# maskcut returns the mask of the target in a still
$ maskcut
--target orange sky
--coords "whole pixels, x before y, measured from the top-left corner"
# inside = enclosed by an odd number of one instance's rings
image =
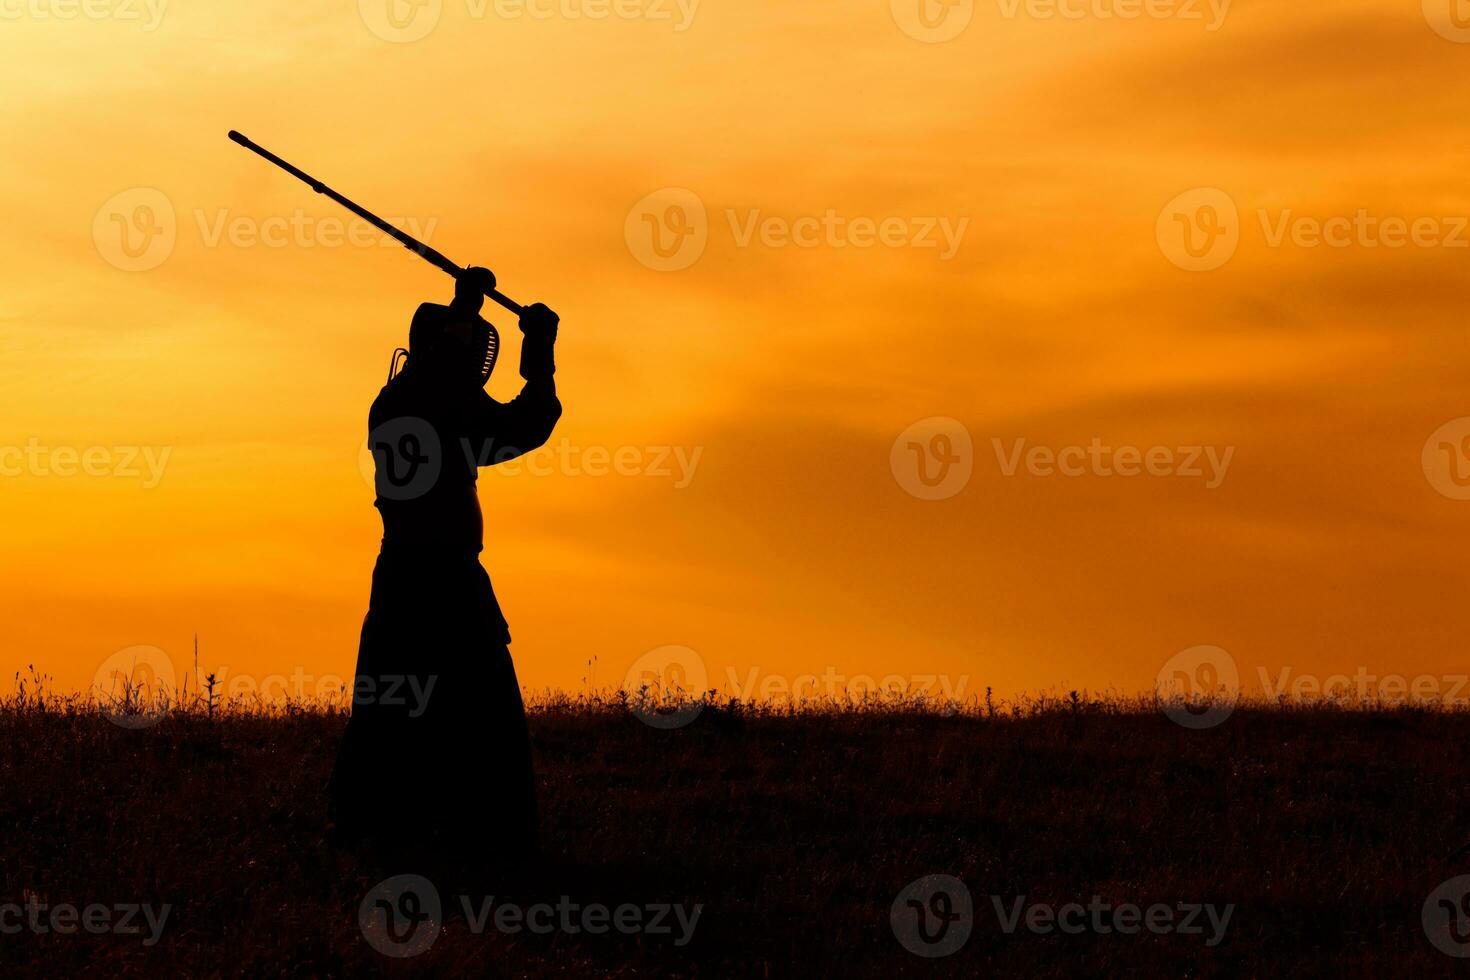
[[[1436,428],[1470,414],[1464,311],[1470,216],[1469,47],[1435,32],[1436,2],[1232,3],[1222,19],[1115,17],[1111,0],[1072,0],[1068,19],[1022,2],[961,3],[946,16],[970,19],[952,40],[926,44],[905,3],[621,0],[626,16],[572,17],[598,0],[483,3],[454,0],[395,8],[417,40],[389,40],[382,3],[154,3],[99,0],[71,19],[65,0],[0,6],[0,201],[7,219],[0,240],[0,488],[5,672],[34,664],[75,688],[120,649],[156,645],[184,667],[197,630],[206,666],[245,678],[350,674],[379,527],[357,454],[368,408],[418,301],[449,297],[447,278],[398,249],[340,244],[331,229],[346,213],[224,139],[234,127],[382,214],[414,222],[450,258],[492,266],[509,295],[562,313],[558,384],[566,409],[541,474],[482,475],[488,565],[511,622],[522,683],[578,689],[595,655],[598,684],[615,684],[641,655],[671,643],[697,650],[715,687],[802,675],[943,677],[962,693],[1079,686],[1146,691],[1171,655],[1202,643],[1229,650],[1243,673],[1456,675],[1470,503],[1436,491],[1421,457]],[[1207,447],[1230,460],[1221,477],[1006,474],[1013,446],[1063,448]],[[891,465],[899,433],[931,416],[957,419],[971,438],[970,482],[946,500],[920,500]],[[1198,187],[1223,191],[1239,246],[1217,269],[1187,272],[1165,205]],[[1351,217],[1430,219],[1441,243],[1389,247],[1356,229],[1343,247],[1312,245],[1293,219]],[[663,272],[636,231],[691,198],[704,208],[703,253],[686,268]],[[165,229],[155,267],[129,272],[118,220]],[[637,475],[572,471],[589,447],[624,455]],[[491,393],[515,392],[516,330],[499,318],[509,348]],[[669,449],[696,463],[688,479],[646,472]],[[891,220],[888,241],[854,245],[852,224]],[[92,448],[94,474],[56,475]]]

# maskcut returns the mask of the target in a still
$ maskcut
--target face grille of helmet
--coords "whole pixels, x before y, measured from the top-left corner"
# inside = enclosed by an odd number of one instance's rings
[[[498,332],[493,325],[483,320],[478,321],[483,325],[484,329],[478,332],[483,335],[477,338],[477,347],[483,350],[483,355],[481,359],[480,378],[482,385],[488,382],[497,360],[500,346]]]

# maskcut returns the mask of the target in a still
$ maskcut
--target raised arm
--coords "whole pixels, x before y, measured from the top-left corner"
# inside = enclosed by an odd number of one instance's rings
[[[519,371],[526,383],[519,395],[507,403],[497,402],[481,389],[477,391],[468,420],[469,436],[483,441],[477,454],[481,465],[495,465],[531,452],[545,444],[561,415],[562,407],[556,394],[554,352],[559,316],[540,303],[525,308],[519,321],[523,337]]]

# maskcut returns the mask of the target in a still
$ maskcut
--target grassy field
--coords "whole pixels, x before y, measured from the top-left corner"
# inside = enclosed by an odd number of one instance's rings
[[[451,882],[436,882],[444,912],[431,944],[413,958],[386,957],[365,938],[358,912],[381,879],[424,869],[369,866],[325,840],[322,790],[345,717],[333,710],[177,712],[132,731],[74,700],[16,697],[0,713],[0,903],[21,907],[0,919],[0,974],[343,976],[369,973],[479,975],[910,975],[998,973],[1017,975],[1442,975],[1467,966],[1431,945],[1420,913],[1439,884],[1470,870],[1470,802],[1464,753],[1470,714],[1444,710],[1242,707],[1217,728],[1190,732],[1141,701],[1061,699],[944,715],[891,704],[795,712],[708,704],[689,725],[665,731],[645,724],[616,702],[549,700],[532,712],[547,853],[533,880],[472,894],[467,916]],[[699,918],[666,933],[553,929],[471,928],[487,894],[528,914],[532,905],[633,906],[650,923],[655,906],[676,904]],[[920,877],[943,874],[959,880],[972,898],[973,921],[954,921],[944,943],[969,928],[968,942],[943,959],[917,956],[900,941],[910,910],[899,894]],[[51,929],[53,909],[149,904],[159,928],[137,913],[132,934]],[[1222,932],[1200,913],[1196,931],[1160,928],[1121,932],[1117,909],[1158,905],[1182,926],[1190,905],[1230,911]],[[1071,903],[1097,906],[1103,928],[1047,929],[1047,912]],[[32,907],[45,932],[21,922]]]

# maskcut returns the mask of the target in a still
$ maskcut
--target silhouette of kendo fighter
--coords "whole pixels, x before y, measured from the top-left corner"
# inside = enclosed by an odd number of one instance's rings
[[[487,343],[499,343],[493,329],[479,315],[486,285],[495,285],[488,270],[472,269],[460,277],[451,306],[424,303],[413,316],[407,362],[379,393],[368,415],[383,536],[360,642],[351,715],[330,782],[329,794],[335,831],[348,841],[379,844],[391,850],[449,855],[468,865],[522,857],[536,845],[537,807],[524,707],[511,658],[509,629],[479,558],[484,528],[476,489],[477,467],[510,460],[545,444],[562,412],[553,381],[558,316],[540,303],[524,309],[520,318],[522,392],[509,403],[498,403],[485,392]]]

